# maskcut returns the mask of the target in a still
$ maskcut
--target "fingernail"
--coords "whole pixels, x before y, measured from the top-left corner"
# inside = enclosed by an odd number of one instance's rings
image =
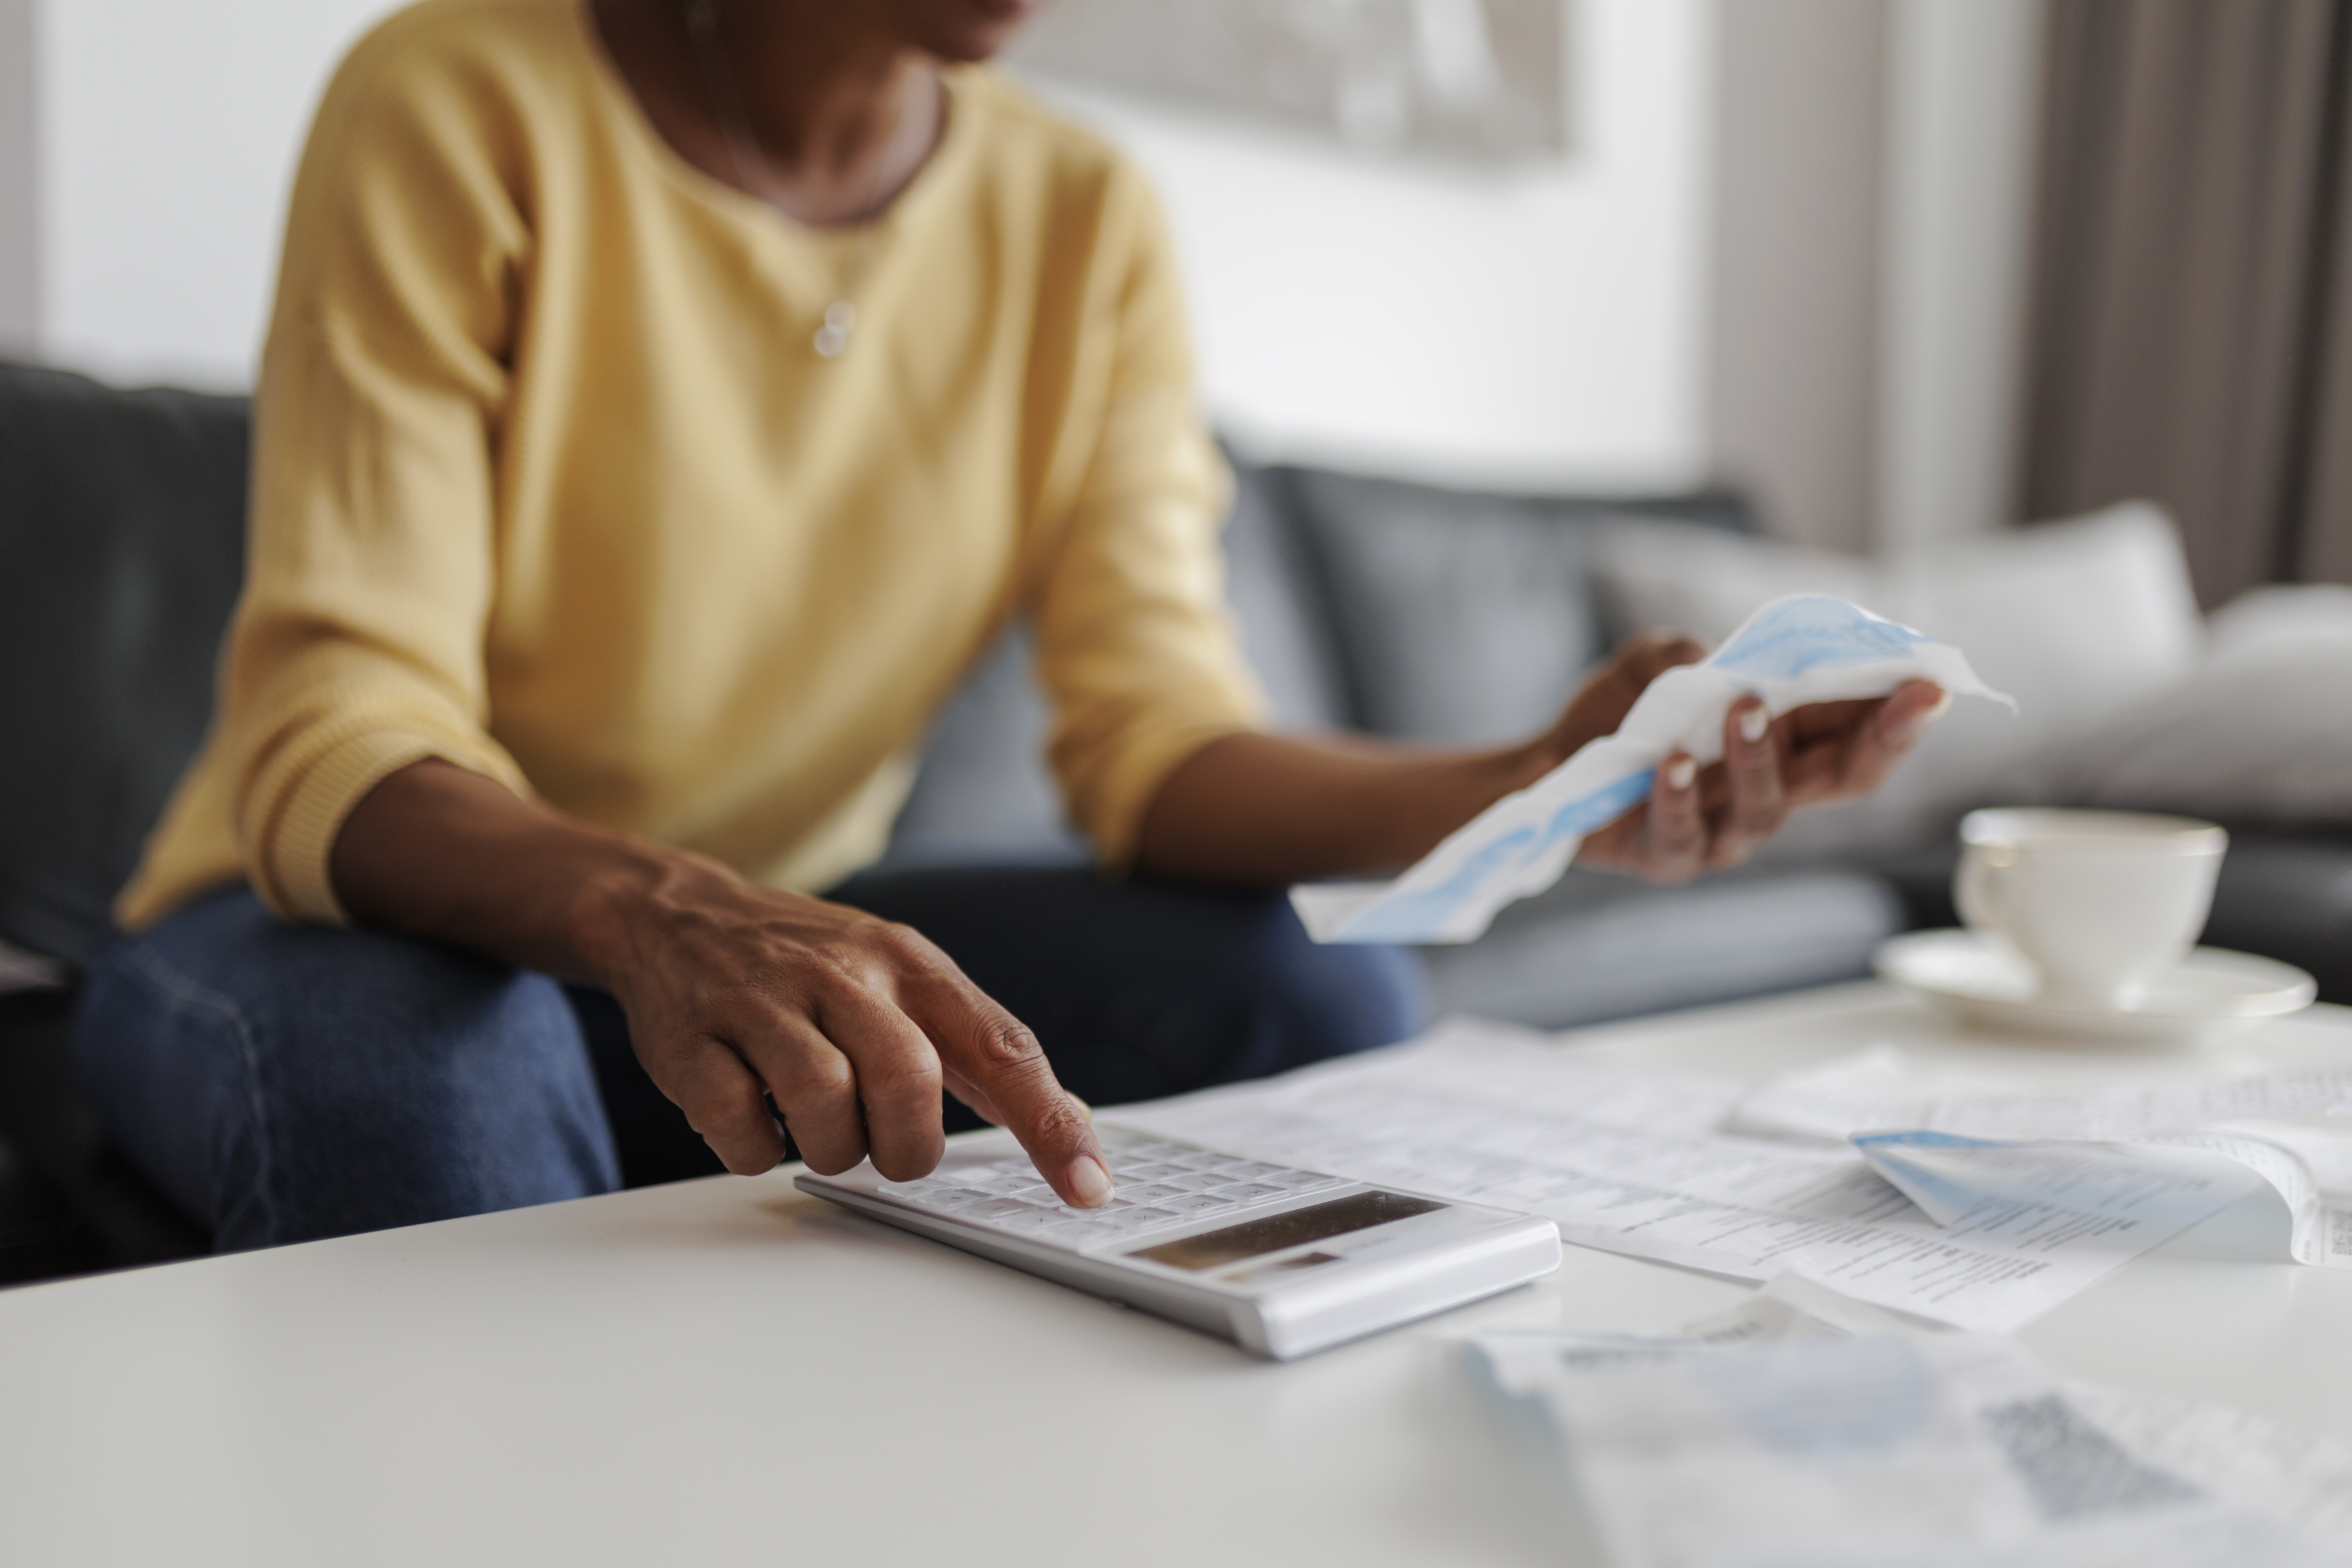
[[[1081,1155],[1071,1162],[1067,1173],[1067,1184],[1076,1197],[1077,1206],[1088,1208],[1098,1207],[1109,1201],[1114,1192],[1114,1184],[1108,1173],[1102,1163],[1092,1155]]]
[[[1934,704],[1892,728],[1891,736],[1896,743],[1906,745],[1916,743],[1936,720],[1941,717],[1952,706],[1953,695],[1949,690],[1944,690]]]
[[[1669,790],[1683,791],[1692,786],[1696,773],[1696,764],[1690,757],[1680,757],[1670,763],[1665,769],[1665,781]]]
[[[1741,738],[1749,744],[1755,744],[1764,738],[1769,721],[1764,705],[1759,701],[1741,711],[1738,720],[1738,728]]]

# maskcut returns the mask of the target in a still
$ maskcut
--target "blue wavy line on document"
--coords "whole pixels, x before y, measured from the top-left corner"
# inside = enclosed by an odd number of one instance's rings
[[[1525,825],[1472,853],[1448,879],[1435,887],[1385,898],[1348,923],[1341,940],[1359,942],[1414,942],[1429,941],[1444,929],[1464,903],[1502,872],[1529,864],[1570,836],[1580,837],[1609,823],[1648,797],[1656,770],[1646,769],[1563,805],[1543,825]]]
[[[1825,595],[1807,595],[1788,600],[1769,608],[1707,662],[1717,669],[1771,679],[1791,679],[1812,668],[1898,658],[1931,638],[1903,626],[1871,616],[1843,600]]]

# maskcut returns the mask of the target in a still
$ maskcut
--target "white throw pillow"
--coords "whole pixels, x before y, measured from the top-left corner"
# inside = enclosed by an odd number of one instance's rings
[[[1788,592],[1830,592],[1960,647],[1987,683],[2017,698],[2018,715],[1984,703],[1961,703],[1941,720],[1898,773],[1871,798],[1797,816],[1766,852],[1773,859],[1904,851],[1941,839],[1960,813],[1978,805],[2049,800],[2063,783],[2070,743],[2177,685],[2195,668],[2203,636],[2178,534],[2161,510],[2131,502],[2082,518],[1955,542],[1890,563],[1636,519],[1607,527],[1598,543],[1595,575],[1620,625],[1684,632],[1714,643],[1764,601]]]
[[[2255,589],[2214,615],[2209,656],[2190,679],[2088,739],[2075,761],[2069,794],[2086,805],[2181,813],[2231,822],[2311,825],[2352,823],[2352,586],[2311,585]]]

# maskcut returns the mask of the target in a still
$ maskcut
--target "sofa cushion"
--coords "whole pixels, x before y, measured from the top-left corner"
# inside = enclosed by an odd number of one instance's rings
[[[1939,721],[1897,774],[1869,798],[1796,816],[1764,853],[1779,862],[1835,855],[1895,853],[1947,837],[1961,812],[1975,805],[2049,801],[2060,794],[2068,749],[2080,737],[2180,680],[2194,665],[2203,636],[2177,534],[2162,512],[2137,502],[2076,520],[1958,542],[1890,564],[1643,521],[1604,531],[1595,550],[1602,589],[1628,619],[1717,641],[1766,600],[1790,592],[1832,592],[1960,646],[1987,683],[2017,698],[2017,714],[1986,702],[1961,703]]]
[[[1422,954],[1436,1007],[1555,1028],[1864,976],[1876,943],[1904,928],[1903,904],[1885,882],[1858,871],[1829,868],[1774,869],[1750,868],[1676,888],[1657,888],[1623,877],[1573,869],[1549,890],[1504,910],[1484,939],[1465,946],[1423,949]]]
[[[43,953],[78,962],[104,930],[110,899],[131,871],[143,839],[202,738],[210,716],[217,647],[242,581],[249,415],[244,399],[163,390],[123,393],[68,373],[0,363],[0,744],[11,761],[0,770],[0,936]]]
[[[1016,625],[1001,637],[936,717],[925,741],[912,789],[896,821],[881,868],[897,869],[950,865],[1082,863],[1088,856],[1084,841],[1067,824],[1059,794],[1043,759],[1052,715],[1031,674],[1031,639],[1025,625]]]
[[[922,747],[916,781],[897,821],[882,866],[890,868],[962,864],[1061,864],[1085,860],[1087,847],[1066,822],[1059,793],[1044,760],[1052,714],[1031,673],[1031,637],[1025,624],[1015,624],[989,649],[936,718]],[[1229,593],[1248,658],[1265,689],[1277,727],[1293,731],[1329,731],[1346,724],[1344,693],[1319,604],[1265,471],[1235,460],[1235,500],[1225,531]]]
[[[1612,510],[1640,510],[1717,525],[1745,526],[1747,514],[1730,497],[1712,495],[1612,507],[1605,500],[1487,494],[1315,470],[1282,471],[1346,669],[1351,715],[1357,727],[1382,735],[1437,744],[1485,744],[1525,738],[1549,724],[1613,637],[1592,592],[1589,565],[1588,528]]]
[[[2105,807],[2176,812],[2232,823],[2289,826],[2352,825],[2352,586],[2313,584],[2256,589],[2215,614],[2210,622],[2207,656],[2183,681],[2092,733],[2076,751],[2063,798]]]

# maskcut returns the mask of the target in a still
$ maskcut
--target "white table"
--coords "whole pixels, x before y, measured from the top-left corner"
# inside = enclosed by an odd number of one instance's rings
[[[282,1564],[1053,1563],[1558,1564],[1563,1538],[1545,1475],[1459,1375],[1453,1342],[1466,1329],[1507,1323],[1664,1330],[1735,1301],[1746,1286],[1575,1247],[1551,1279],[1423,1324],[1286,1366],[1257,1363],[1221,1342],[1076,1295],[803,1198],[778,1172],[0,1293],[0,1563]],[[2284,1208],[2264,1194],[2244,1201],[2127,1266],[2020,1336],[2064,1373],[2217,1400],[2352,1439],[2352,1274],[2290,1265]],[[1627,1060],[1762,1076],[1883,1039],[1959,1058],[1989,1056],[2056,1079],[2352,1060],[2352,1009],[2318,1008],[2203,1054],[2055,1053],[1967,1040],[1921,1009],[1868,984],[1586,1031],[1594,1048]]]

